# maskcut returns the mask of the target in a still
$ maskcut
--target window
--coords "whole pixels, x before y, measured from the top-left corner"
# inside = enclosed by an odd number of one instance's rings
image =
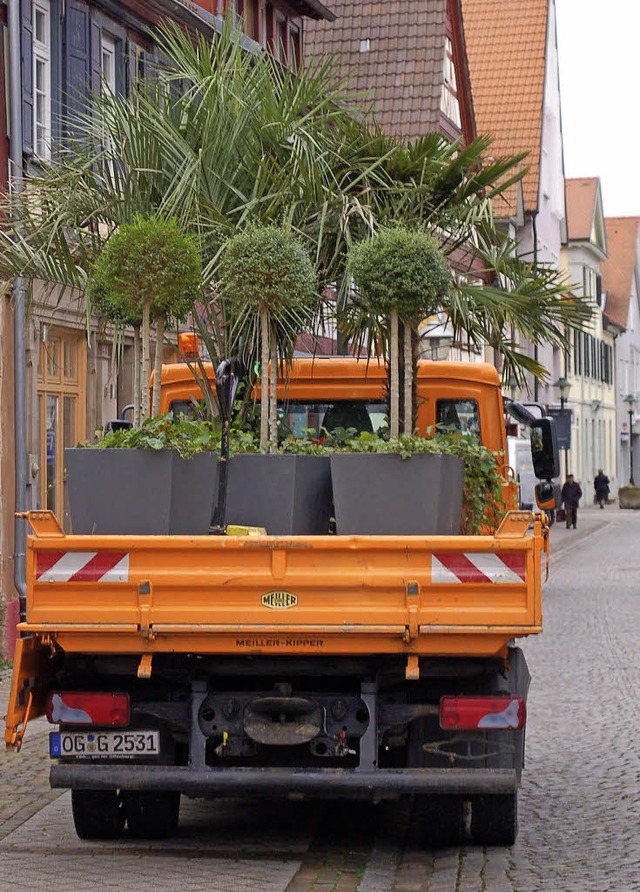
[[[36,156],[45,159],[50,158],[51,124],[51,49],[50,6],[48,0],[34,0],[32,9],[33,17],[33,83],[34,87],[33,110],[34,151]]]
[[[574,372],[577,376],[582,374],[582,335],[579,331],[574,331],[574,348],[573,352],[574,358]]]
[[[301,63],[301,53],[302,49],[301,42],[301,35],[300,28],[290,24],[289,31],[289,36],[290,38],[288,59],[289,65],[292,69],[297,69]]]
[[[103,87],[109,89],[112,93],[116,94],[116,43],[114,39],[103,33],[101,40],[101,70]]]
[[[260,8],[260,42],[263,48],[267,48],[270,37],[270,32],[271,10],[270,5],[262,1]]]
[[[477,401],[473,399],[438,399],[436,405],[436,424],[441,425],[445,428],[452,428],[462,432],[471,434],[479,439],[480,435],[479,409]]]
[[[284,63],[287,63],[287,50],[288,46],[287,39],[287,22],[285,18],[276,12],[276,26],[275,43],[273,50],[276,59]]]
[[[257,0],[246,0],[244,7],[245,28],[245,32],[250,39],[258,40],[258,13]]]
[[[453,51],[453,45],[451,39],[447,37],[445,43],[445,47],[443,73],[443,82],[441,102],[441,110],[459,129],[461,126],[461,118],[457,90],[457,82]]]
[[[591,377],[591,371],[590,356],[591,358],[590,342],[591,338],[586,332],[583,336],[584,340],[584,377]]]

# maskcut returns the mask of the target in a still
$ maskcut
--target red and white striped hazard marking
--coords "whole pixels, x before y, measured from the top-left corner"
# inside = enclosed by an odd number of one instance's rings
[[[129,553],[119,552],[38,552],[36,564],[36,581],[41,582],[127,582],[129,577]]]
[[[432,554],[432,582],[440,584],[445,583],[474,583],[511,584],[524,582],[525,577],[526,561],[524,553],[462,553],[444,552]]]

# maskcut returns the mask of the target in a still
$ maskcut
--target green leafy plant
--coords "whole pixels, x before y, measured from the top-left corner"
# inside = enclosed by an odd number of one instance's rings
[[[220,430],[218,425],[209,421],[187,419],[182,415],[177,421],[171,413],[147,419],[143,423],[140,428],[131,428],[109,432],[91,448],[129,448],[146,449],[156,451],[168,449],[176,451],[183,458],[188,459],[202,452],[219,450],[220,438]]]
[[[136,215],[132,223],[123,225],[115,230],[96,259],[87,280],[87,296],[97,310],[118,327],[131,324],[142,335],[137,337],[135,354],[134,421],[135,427],[150,414],[158,414],[160,398],[160,381],[165,325],[168,319],[183,321],[201,294],[201,260],[196,239],[183,232],[176,220],[150,215]],[[149,407],[147,384],[150,370],[150,327],[154,320],[156,325],[155,370],[152,407]]]
[[[424,231],[400,226],[381,230],[371,238],[355,245],[350,249],[347,260],[347,271],[352,277],[363,301],[374,316],[389,317],[390,423],[391,436],[395,438],[399,432],[399,320],[403,326],[404,404],[404,431],[410,435],[413,431],[413,350],[412,341],[418,325],[424,317],[434,314],[447,299],[452,285],[451,269],[437,241]]]
[[[276,387],[279,352],[285,361],[292,356],[296,337],[308,327],[319,301],[317,283],[313,265],[305,249],[290,230],[277,226],[252,224],[229,239],[224,248],[218,270],[222,302],[229,306],[251,352],[251,345],[260,342],[261,408],[260,443],[264,449],[270,440],[275,451],[277,439],[277,408]]]

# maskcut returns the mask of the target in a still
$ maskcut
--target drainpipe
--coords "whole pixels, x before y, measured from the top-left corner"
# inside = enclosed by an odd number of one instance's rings
[[[26,292],[25,279],[21,276],[14,280],[12,289],[14,317],[14,425],[15,471],[15,510],[17,514],[27,510],[27,446],[26,423],[26,362],[25,341],[26,319]],[[22,140],[21,21],[21,5],[19,0],[12,0],[8,4],[8,31],[10,64],[9,68],[10,122],[10,168],[9,177],[14,194],[18,194],[22,187],[23,163]],[[20,621],[26,620],[26,519],[16,517],[14,523],[14,584],[19,596]]]
[[[538,256],[537,217],[537,212],[532,214],[533,253],[533,257],[534,265],[537,266]],[[534,380],[534,402],[539,403],[539,386],[538,379],[537,376]],[[537,363],[539,357],[539,350],[537,340],[534,345],[534,358]]]

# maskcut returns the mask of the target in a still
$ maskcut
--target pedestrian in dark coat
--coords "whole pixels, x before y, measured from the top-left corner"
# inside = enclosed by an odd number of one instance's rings
[[[562,488],[562,499],[565,507],[566,519],[566,528],[577,528],[577,512],[580,500],[583,494],[579,483],[574,478],[573,474],[568,474],[566,481]]]
[[[602,510],[604,507],[604,503],[608,500],[610,491],[609,484],[610,482],[608,477],[604,473],[602,469],[599,469],[594,481],[595,496],[596,500],[599,504]]]

